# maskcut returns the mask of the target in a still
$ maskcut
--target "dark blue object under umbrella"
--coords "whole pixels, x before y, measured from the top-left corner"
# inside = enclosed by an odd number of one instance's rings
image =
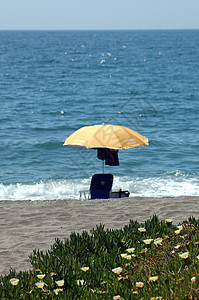
[[[113,166],[119,166],[118,151],[118,150],[106,148],[98,148],[97,151],[97,158],[103,161],[103,174],[104,172],[104,161],[106,165]]]

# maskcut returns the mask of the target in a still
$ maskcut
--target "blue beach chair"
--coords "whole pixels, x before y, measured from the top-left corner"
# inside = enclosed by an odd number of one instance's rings
[[[113,181],[113,175],[111,174],[94,174],[92,178],[90,187],[90,191],[91,199],[106,199],[110,198]]]
[[[84,190],[80,191],[80,199],[101,199],[116,198],[120,198],[129,197],[129,191],[123,191],[121,190],[117,192],[112,192],[113,176],[112,174],[94,174],[91,180],[90,189],[88,190]]]

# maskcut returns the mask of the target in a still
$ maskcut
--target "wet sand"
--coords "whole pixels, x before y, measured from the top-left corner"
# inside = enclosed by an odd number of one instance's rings
[[[46,252],[54,242],[56,238],[63,239],[68,238],[72,232],[76,232],[89,231],[100,224],[104,224],[106,228],[118,229],[129,223],[130,219],[136,220],[139,222],[143,222],[154,215],[158,216],[161,221],[167,218],[172,218],[174,224],[178,224],[192,216],[199,219],[199,197],[186,197],[147,198],[141,197],[103,200],[88,200],[82,201],[78,200],[32,201],[25,200],[23,201],[0,201],[0,224],[1,228],[0,243],[0,275],[8,274],[11,269],[16,269],[16,271],[22,271],[31,269],[32,267],[29,261],[29,256],[35,248]]]

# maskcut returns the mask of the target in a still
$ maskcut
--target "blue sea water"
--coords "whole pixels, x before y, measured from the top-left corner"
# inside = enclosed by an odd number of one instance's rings
[[[88,188],[93,174],[102,172],[102,162],[97,159],[95,150],[72,147],[63,147],[64,139],[81,126],[106,123],[126,126],[149,138],[149,146],[119,151],[120,166],[115,167],[105,166],[105,172],[114,174],[114,189],[128,189],[132,196],[166,196],[199,195],[199,51],[199,30],[158,31],[0,31],[0,196],[0,200],[53,199],[69,198],[78,199],[80,190]]]

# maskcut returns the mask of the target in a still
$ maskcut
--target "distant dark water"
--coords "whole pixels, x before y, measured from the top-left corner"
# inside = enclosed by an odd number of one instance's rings
[[[199,44],[199,30],[185,31],[0,31],[0,100],[1,104],[0,115],[0,183],[0,199],[56,199],[65,197],[78,198],[78,190],[88,188],[91,175],[102,172],[101,161],[97,160],[95,151],[71,147],[62,147],[64,139],[74,131],[85,125],[108,123],[127,126],[149,138],[149,146],[119,151],[120,167],[106,167],[106,172],[112,172],[115,178],[114,189],[122,188],[129,189],[132,195],[156,196],[199,195]]]

